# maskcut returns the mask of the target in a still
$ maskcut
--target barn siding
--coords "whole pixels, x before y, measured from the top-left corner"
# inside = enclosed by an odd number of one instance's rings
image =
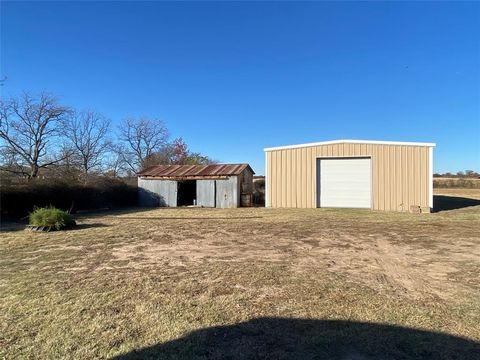
[[[197,180],[196,186],[197,198],[197,205],[204,207],[216,207],[215,199],[216,187],[215,180]]]
[[[226,180],[222,175],[217,179],[211,179],[214,174],[206,175],[211,177],[205,178],[192,179],[197,181],[197,205],[206,207],[229,208],[239,207],[241,204],[241,192],[249,193],[253,193],[253,173],[250,167],[246,166],[239,174],[230,176]],[[177,207],[177,180],[169,180],[151,177],[146,177],[138,176],[138,182],[139,204],[142,206],[166,206]],[[181,176],[178,180],[184,179]],[[239,166],[237,165],[227,165],[230,166]],[[177,171],[182,170],[178,167]]]
[[[177,207],[177,182],[169,180],[147,180],[139,177],[138,182],[139,205],[144,206]]]
[[[312,208],[316,207],[317,192],[316,169],[316,159],[322,157],[363,156],[370,156],[372,160],[372,208],[376,210],[403,211],[409,211],[411,205],[429,207],[430,201],[429,147],[423,146],[362,143],[338,143],[267,151],[266,158],[267,207],[291,207]]]
[[[216,207],[221,208],[234,208],[239,207],[240,201],[240,195],[238,191],[238,176],[233,176],[229,178],[224,180],[216,180]]]

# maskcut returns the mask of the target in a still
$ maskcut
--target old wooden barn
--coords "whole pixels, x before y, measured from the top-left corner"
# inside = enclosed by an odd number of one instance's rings
[[[166,207],[191,206],[225,208],[234,208],[242,206],[252,206],[253,176],[254,172],[248,164],[214,164],[212,165],[159,165],[150,167],[138,173],[139,206],[155,206]]]

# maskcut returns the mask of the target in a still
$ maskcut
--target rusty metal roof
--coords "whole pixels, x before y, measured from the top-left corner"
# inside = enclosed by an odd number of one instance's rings
[[[157,165],[149,167],[138,173],[137,175],[141,177],[170,178],[194,178],[224,176],[240,175],[247,168],[254,174],[252,168],[247,164],[214,164],[210,165]]]

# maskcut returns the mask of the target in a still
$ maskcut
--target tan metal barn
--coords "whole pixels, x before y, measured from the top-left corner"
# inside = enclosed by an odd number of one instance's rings
[[[268,148],[264,149],[266,157],[266,207],[314,208],[321,207],[366,208],[377,210],[428,212],[433,208],[433,153],[434,143],[348,140],[336,140],[323,142]]]

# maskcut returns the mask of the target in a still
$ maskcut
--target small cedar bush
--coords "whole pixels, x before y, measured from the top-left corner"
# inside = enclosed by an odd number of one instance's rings
[[[29,221],[30,225],[39,226],[50,226],[56,230],[60,230],[64,228],[68,225],[72,223],[72,219],[70,215],[66,212],[60,209],[53,207],[47,207],[43,208],[39,208],[32,212],[29,216]]]

